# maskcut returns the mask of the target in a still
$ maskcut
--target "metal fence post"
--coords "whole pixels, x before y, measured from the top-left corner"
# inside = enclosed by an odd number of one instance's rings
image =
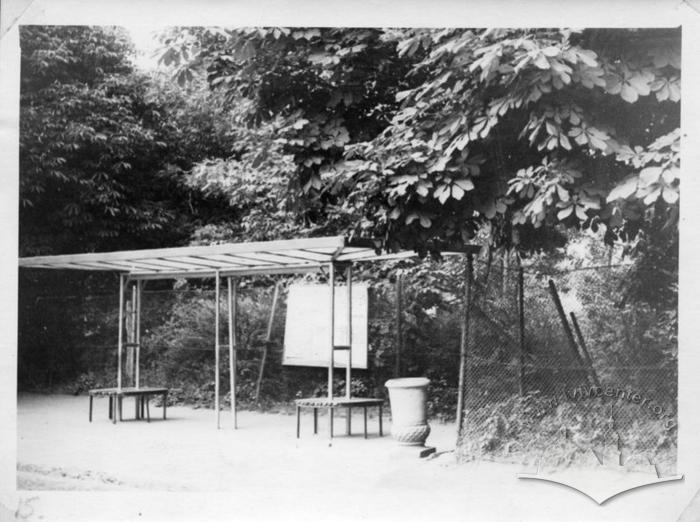
[[[464,419],[465,388],[466,384],[466,370],[468,349],[469,335],[470,309],[471,305],[473,261],[473,254],[470,252],[466,254],[466,262],[464,280],[463,308],[461,326],[460,354],[459,373],[458,392],[457,415],[457,430],[458,442],[461,437],[463,431]]]

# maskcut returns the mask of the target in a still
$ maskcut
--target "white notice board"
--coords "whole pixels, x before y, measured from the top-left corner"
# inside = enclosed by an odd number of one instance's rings
[[[283,365],[327,367],[329,363],[330,345],[330,289],[328,285],[293,284],[288,289]],[[367,369],[368,286],[364,284],[352,284],[352,368]],[[347,286],[335,286],[335,345],[348,345]],[[347,350],[335,350],[334,355],[334,367],[347,367],[348,355]]]

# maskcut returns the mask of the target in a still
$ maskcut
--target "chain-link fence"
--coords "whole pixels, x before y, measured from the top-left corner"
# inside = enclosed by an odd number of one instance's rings
[[[656,466],[663,473],[671,473],[675,466],[677,422],[677,373],[675,317],[642,303],[626,304],[624,290],[629,270],[627,266],[582,267],[563,271],[523,269],[496,266],[487,275],[483,267],[477,270],[467,361],[465,424],[460,449],[462,458],[484,458],[558,465],[589,460],[638,467]]]

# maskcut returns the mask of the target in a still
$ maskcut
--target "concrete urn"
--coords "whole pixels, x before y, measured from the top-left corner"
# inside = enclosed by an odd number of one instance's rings
[[[392,436],[400,445],[411,446],[423,446],[430,432],[430,427],[427,422],[427,387],[431,380],[423,377],[415,377],[413,378],[400,378],[388,380],[385,384],[389,392],[392,420],[391,432]]]

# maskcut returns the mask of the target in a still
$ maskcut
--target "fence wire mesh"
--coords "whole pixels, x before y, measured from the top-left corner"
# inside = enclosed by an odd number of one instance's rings
[[[632,306],[625,304],[623,290],[629,267],[613,266],[547,272],[499,266],[477,269],[467,366],[465,422],[460,452],[464,459],[484,458],[558,465],[589,461],[620,464],[634,468],[655,466],[664,474],[675,470],[677,411],[677,374],[675,318],[639,303]],[[522,287],[522,306],[519,302],[520,283]]]

